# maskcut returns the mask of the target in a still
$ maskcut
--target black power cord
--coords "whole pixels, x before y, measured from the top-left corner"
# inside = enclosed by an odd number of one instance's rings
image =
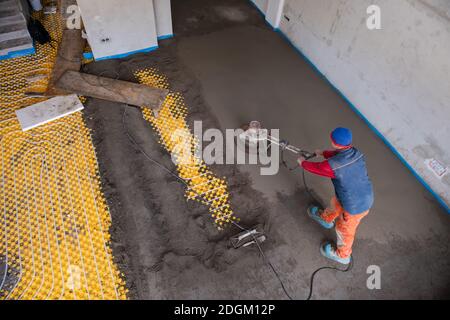
[[[151,162],[167,173],[174,177],[188,187],[188,183],[177,174],[169,169],[161,163],[149,156],[145,150],[139,145],[135,139],[130,133],[126,125],[125,116],[126,118],[126,111],[127,105],[124,109],[122,116],[122,123],[123,129],[127,137],[132,144]],[[274,274],[278,280],[284,293],[290,300],[294,300],[289,293],[286,288],[278,272],[270,261],[265,254],[257,239],[252,235],[255,243],[264,261],[271,269]],[[325,266],[317,269],[312,273],[310,280],[310,287],[309,294],[306,300],[310,300],[312,296],[313,292],[313,285],[316,274],[322,270],[334,270],[342,272],[347,272],[351,270],[353,266],[353,256],[350,263],[346,269],[341,269],[334,267]],[[315,199],[314,195],[312,193],[308,187],[306,182],[304,170],[303,171],[303,181],[305,189],[312,198]],[[246,231],[250,231],[236,222],[231,220],[231,223],[241,230]],[[281,155],[283,165],[291,171],[295,170],[299,167],[290,169],[288,168],[283,156],[283,149]],[[196,192],[195,190],[192,191]]]
[[[132,135],[130,134],[125,121],[126,112],[126,108],[130,106],[126,105],[123,112],[122,117],[122,125],[126,135],[128,138],[137,148],[146,158],[161,169],[165,171],[178,180],[184,184],[188,186],[188,183],[178,175],[156,160],[155,160],[148,155],[136,141]]]
[[[268,259],[254,234],[251,234],[255,243],[256,244],[261,255],[264,261],[270,267],[277,278],[285,294],[290,300],[294,300],[290,295],[285,287],[284,283],[281,278],[277,271],[269,259]],[[240,229],[244,231],[250,232],[251,231],[241,226],[232,220],[231,223],[238,227]]]
[[[312,274],[310,280],[310,290],[308,296],[306,300],[311,300],[311,299],[313,292],[313,285],[316,274],[322,270],[333,270],[341,272],[345,272],[344,273],[349,271],[352,270],[354,262],[353,256],[351,256],[351,259],[349,264],[346,269],[342,269],[335,267],[331,267],[327,266],[321,267],[315,270]]]
[[[321,203],[320,199],[317,198],[307,184],[305,174],[305,170],[302,170],[302,177],[303,185],[305,190],[308,194],[315,202],[319,204]],[[303,169],[300,165],[296,164],[295,166],[291,167],[290,168],[285,160],[284,155],[285,148],[281,148],[280,161],[283,166],[289,171],[293,171],[297,170],[301,168]]]
[[[126,108],[129,106],[126,106],[122,114],[122,123],[123,129],[126,135],[132,144],[150,161],[161,169],[169,174],[187,186],[189,186],[188,183],[177,174],[169,169],[165,166],[156,160],[149,156],[145,150],[139,145],[135,139],[130,133],[126,124],[125,118],[126,116]],[[258,241],[253,234],[252,236],[263,259],[266,263],[271,269],[277,278],[286,296],[291,300],[293,299],[288,292],[276,269],[270,261],[265,254]],[[236,222],[231,220],[231,223],[241,230],[246,231],[250,231]],[[193,192],[197,193],[196,191],[192,189]]]

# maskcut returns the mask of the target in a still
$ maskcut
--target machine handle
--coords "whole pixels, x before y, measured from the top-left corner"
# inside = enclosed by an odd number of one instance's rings
[[[288,150],[295,153],[300,154],[307,160],[314,158],[317,156],[316,154],[305,150],[300,149],[289,144],[289,142],[285,140],[280,140],[276,142],[280,147],[283,150]],[[273,138],[271,136],[269,140],[273,142]]]
[[[302,150],[301,152],[302,156],[306,159],[304,160],[309,160],[315,158],[317,155],[314,153],[313,153],[306,151]]]

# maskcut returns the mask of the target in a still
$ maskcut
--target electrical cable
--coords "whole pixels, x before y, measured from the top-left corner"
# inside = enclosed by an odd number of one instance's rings
[[[287,164],[287,163],[284,158],[284,150],[286,150],[282,147],[283,148],[279,148],[281,149],[280,160],[281,164],[288,170],[290,171],[294,171],[300,168],[300,166],[296,165],[292,167],[289,167]]]
[[[188,186],[188,183],[178,175],[156,160],[149,156],[145,150],[139,145],[135,139],[130,133],[126,124],[125,118],[126,116],[126,108],[125,106],[122,116],[122,123],[123,129],[125,133],[128,138],[147,159],[160,168],[187,186]],[[270,267],[277,278],[286,296],[291,300],[293,299],[288,292],[284,284],[277,271],[273,265],[264,253],[264,252],[259,243],[253,234],[252,235],[254,241],[257,246],[260,253],[263,259],[269,267]],[[250,231],[236,222],[231,220],[231,223],[240,229],[244,231]],[[196,191],[192,189],[193,192],[197,193]]]
[[[283,166],[288,170],[292,172],[293,171],[300,169],[302,169],[302,179],[304,188],[307,193],[315,202],[320,204],[321,200],[317,198],[307,184],[305,175],[305,171],[300,165],[296,165],[292,167],[289,167],[284,157],[284,148],[281,148],[280,161]]]
[[[279,275],[277,271],[269,259],[268,259],[260,245],[254,234],[251,234],[255,243],[256,244],[261,255],[265,263],[270,267],[277,278],[285,294],[290,300],[294,300],[290,295],[285,287],[284,283]],[[234,221],[231,221],[231,223],[238,227],[240,229],[244,231],[248,232],[251,231],[243,227]]]
[[[122,116],[122,122],[123,128],[128,138],[138,149],[146,158],[161,169],[165,171],[175,178],[183,183],[183,184],[188,185],[187,182],[178,175],[159,162],[150,157],[142,147],[138,144],[134,138],[129,132],[125,121],[126,111],[127,105],[124,109]]]
[[[315,270],[312,274],[310,278],[310,288],[308,296],[306,300],[311,300],[311,299],[313,292],[313,286],[315,275],[322,270],[326,270],[326,269],[330,270],[334,270],[345,273],[351,270],[352,270],[354,262],[353,256],[351,256],[350,262],[346,269],[342,269],[335,267],[331,267],[327,266],[321,267]]]
[[[128,105],[125,106],[122,116],[122,123],[123,129],[125,133],[128,138],[146,158],[161,169],[169,174],[187,186],[189,184],[177,174],[169,169],[161,163],[149,156],[145,150],[141,147],[130,133],[126,125],[125,117],[126,115],[126,109]],[[284,293],[290,300],[294,300],[289,293],[286,288],[284,283],[281,278],[278,272],[270,261],[265,254],[256,237],[252,234],[253,239],[264,261],[271,269],[274,274],[278,280]],[[310,278],[310,287],[308,296],[306,300],[310,300],[312,296],[313,292],[313,287],[315,275],[322,270],[335,270],[341,272],[348,272],[353,268],[354,260],[352,255],[350,263],[346,269],[342,269],[334,267],[325,266],[317,269],[313,272]],[[305,178],[305,172],[303,169],[303,181],[305,189],[312,198],[315,199],[314,195],[310,191]],[[240,229],[244,231],[250,231],[236,222],[231,220],[231,223]],[[284,165],[288,168],[283,156],[283,149],[281,155],[283,165]],[[295,170],[301,166],[297,166],[297,168],[293,168],[291,171]],[[195,193],[197,192],[193,190]]]

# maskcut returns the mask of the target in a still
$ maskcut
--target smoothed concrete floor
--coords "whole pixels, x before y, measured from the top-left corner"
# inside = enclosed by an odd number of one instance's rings
[[[235,128],[251,120],[260,120],[267,128],[279,128],[281,136],[294,144],[310,149],[328,147],[329,130],[339,125],[351,126],[355,135],[355,143],[367,156],[369,171],[375,187],[376,203],[369,216],[362,222],[354,248],[355,267],[346,274],[324,269],[315,278],[313,299],[375,299],[450,298],[450,262],[448,245],[450,241],[450,218],[413,176],[324,80],[320,78],[284,39],[265,25],[255,8],[245,0],[172,0],[175,39],[161,41],[161,48],[154,52],[132,56],[124,66],[121,60],[99,62],[88,65],[86,72],[102,74],[107,70],[125,80],[133,79],[130,70],[153,66],[166,76],[173,90],[182,93],[189,108],[189,124],[202,119],[206,127]],[[149,162],[126,138],[122,119],[147,153],[173,170],[169,155],[156,142],[156,137],[138,109],[130,109],[124,117],[124,106],[90,99],[86,107],[86,118],[92,130],[105,190],[113,220],[112,236],[114,256],[125,275],[132,299],[286,299],[278,281],[255,248],[235,250],[229,247],[228,238],[239,230],[231,228],[222,233],[216,232],[206,207],[184,200],[184,186]],[[334,232],[322,229],[307,217],[306,208],[311,201],[302,186],[300,171],[290,172],[282,168],[276,176],[259,176],[259,166],[214,165],[214,172],[228,179],[234,209],[247,227],[261,222],[269,238],[263,245],[267,256],[278,271],[290,295],[296,299],[304,299],[308,296],[310,276],[315,269],[331,264],[318,254],[321,241],[335,238]],[[308,183],[325,201],[332,195],[331,181],[307,175]],[[377,265],[381,270],[381,290],[369,290],[366,285],[367,267]],[[296,162],[294,157],[286,156],[290,166]]]
[[[267,27],[253,26],[236,26],[212,33],[179,40],[178,51],[179,59],[193,72],[201,84],[206,102],[218,119],[222,128],[235,128],[251,120],[259,120],[268,128],[279,128],[281,137],[292,143],[312,150],[329,146],[329,133],[335,126],[348,126],[354,131],[355,144],[366,154],[369,172],[375,188],[376,202],[370,214],[362,223],[355,246],[355,259],[361,273],[365,267],[373,264],[381,267],[383,288],[379,291],[364,290],[365,283],[360,283],[358,288],[348,288],[339,294],[338,289],[328,297],[341,298],[350,296],[363,298],[450,297],[450,262],[448,247],[450,217],[439,205],[431,195],[413,176],[400,161],[335,92],[282,37]],[[300,181],[300,173],[293,174],[282,167],[277,176],[261,176],[256,166],[243,166],[240,168],[250,174],[254,188],[264,193],[270,201],[277,202],[293,215],[294,220],[301,219],[296,215],[302,215],[295,203],[279,199],[293,197]],[[307,176],[311,186],[326,202],[332,195],[331,181],[323,178]],[[303,242],[310,239],[302,224],[297,227]],[[303,261],[311,258],[303,251],[300,256]],[[361,291],[361,295],[351,295],[351,291]],[[290,164],[295,163],[295,158],[290,157]],[[345,281],[337,286],[346,287]],[[315,250],[318,244],[311,244]],[[286,242],[293,241],[287,237]]]

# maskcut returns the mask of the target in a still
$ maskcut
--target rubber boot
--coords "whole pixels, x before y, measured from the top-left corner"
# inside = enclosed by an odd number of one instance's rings
[[[334,222],[329,223],[322,219],[320,215],[320,211],[318,207],[316,206],[312,206],[307,209],[307,212],[309,216],[309,217],[318,223],[323,227],[327,229],[330,229],[334,227]]]
[[[321,244],[320,250],[321,254],[325,257],[333,261],[340,263],[344,265],[348,265],[351,261],[351,257],[346,258],[342,258],[337,254],[335,249],[333,245],[329,242],[322,245]]]

